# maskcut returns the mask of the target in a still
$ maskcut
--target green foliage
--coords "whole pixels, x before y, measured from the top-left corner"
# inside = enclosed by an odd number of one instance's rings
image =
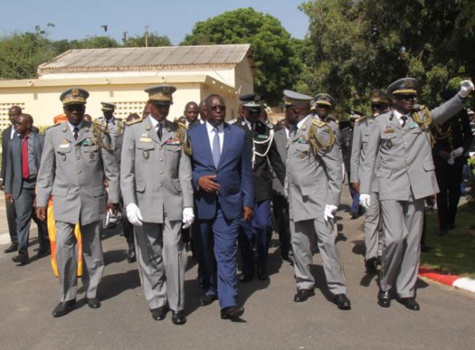
[[[155,33],[148,33],[147,38],[147,46],[146,44],[145,35],[137,36],[133,36],[128,38],[124,46],[129,47],[153,47],[172,46],[170,39],[166,36],[160,36]]]
[[[270,15],[257,12],[251,8],[245,8],[223,13],[223,14],[195,24],[191,34],[186,36],[184,40],[180,45],[238,44],[250,43],[257,72],[255,78],[255,92],[264,95],[268,103],[276,105],[281,102],[283,89],[293,88],[297,76],[302,68],[301,63],[296,54],[298,44],[282,26],[278,20]]]
[[[422,87],[420,97],[422,102],[431,106],[439,103],[437,95],[451,80],[469,77],[475,73],[475,51],[472,49],[475,43],[475,5],[459,0],[401,0],[397,1],[385,0],[363,0],[359,1],[345,0],[313,0],[302,4],[301,9],[310,17],[310,32],[309,39],[312,43],[313,54],[306,54],[304,61],[307,67],[299,78],[299,85],[306,85],[315,93],[324,91],[332,94],[343,108],[355,108],[362,109],[368,102],[366,97],[373,88],[385,88],[393,81],[405,76],[414,76],[420,80]]]

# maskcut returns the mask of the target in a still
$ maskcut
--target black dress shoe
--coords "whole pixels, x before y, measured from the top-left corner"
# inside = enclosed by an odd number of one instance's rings
[[[50,248],[41,248],[43,249],[39,249],[36,255],[36,258],[39,259],[49,255],[50,253]]]
[[[345,294],[339,294],[334,296],[334,301],[337,306],[340,310],[350,310],[351,308],[351,303],[350,301]]]
[[[98,298],[86,298],[86,302],[89,307],[95,309],[100,308],[101,304]]]
[[[15,243],[11,244],[8,248],[4,250],[4,253],[9,253],[16,252],[18,249],[18,244],[13,244]]]
[[[366,274],[367,273],[377,273],[378,269],[377,271],[378,262],[377,258],[371,258],[365,261]]]
[[[127,259],[128,263],[132,263],[136,261],[136,255],[135,248],[130,246],[127,255]]]
[[[268,279],[267,270],[265,265],[259,265],[257,268],[257,275],[259,280],[266,280]]]
[[[27,264],[30,262],[28,252],[22,252],[20,251],[16,257],[15,255],[12,259],[13,262],[18,263],[22,266]]]
[[[59,317],[63,316],[67,314],[74,309],[75,304],[76,306],[76,301],[75,299],[64,302],[60,302],[55,308],[52,313],[53,317]]]
[[[234,307],[229,307],[222,309],[221,310],[221,319],[227,319],[234,320],[239,319],[239,317],[243,315],[244,311],[244,308],[242,307],[232,306]]]
[[[313,289],[298,289],[297,292],[294,297],[294,302],[305,302],[310,296],[314,296],[315,294],[315,293]]]
[[[254,274],[246,274],[242,273],[239,280],[242,283],[244,283],[252,281],[254,277]]]
[[[391,300],[388,292],[385,292],[381,290],[378,293],[378,305],[385,308],[389,308],[391,303]]]
[[[416,301],[414,297],[410,297],[408,298],[399,298],[398,301],[402,304],[408,309],[414,311],[419,311],[420,309],[419,303]]]
[[[166,315],[169,310],[168,305],[166,304],[162,306],[151,310],[152,314],[152,318],[155,320],[163,320],[166,316]]]
[[[184,314],[184,311],[177,311],[179,312],[172,311],[173,315],[172,316],[172,322],[176,325],[181,325],[185,324],[187,320]]]
[[[201,306],[205,306],[210,305],[213,301],[218,299],[219,298],[215,295],[210,295],[204,294],[200,299],[200,304]]]

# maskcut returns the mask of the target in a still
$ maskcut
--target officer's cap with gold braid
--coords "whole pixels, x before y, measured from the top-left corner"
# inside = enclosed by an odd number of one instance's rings
[[[388,86],[388,93],[392,94],[393,95],[415,95],[417,94],[418,84],[418,80],[414,78],[410,77],[405,77],[407,78],[402,78],[394,82]]]
[[[86,101],[89,96],[89,94],[86,90],[79,88],[71,88],[61,94],[60,99],[62,102],[64,106],[72,104],[82,104],[82,105],[86,104]]]
[[[382,90],[378,90],[376,89],[371,91],[371,103],[374,104],[390,104],[390,99],[388,95],[384,92]]]
[[[310,96],[303,94],[290,90],[284,90],[284,103],[286,107],[288,107],[294,105],[308,105],[311,101],[313,98]]]
[[[312,104],[313,105],[324,105],[332,107],[334,103],[334,98],[330,95],[326,93],[320,93],[316,95]]]
[[[173,104],[173,100],[172,95],[176,90],[175,86],[163,84],[162,85],[154,86],[144,90],[149,94],[149,100],[153,103],[157,105],[169,105]]]
[[[114,111],[116,107],[116,105],[112,103],[105,102],[101,102],[102,106],[102,111]]]
[[[243,106],[252,113],[260,113],[262,110],[262,105],[254,101],[252,101],[245,103]]]

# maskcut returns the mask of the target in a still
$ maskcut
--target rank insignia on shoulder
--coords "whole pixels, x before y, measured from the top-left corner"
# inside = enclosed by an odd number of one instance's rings
[[[232,124],[231,125],[236,123],[237,121],[236,117],[235,119],[233,119],[229,121],[228,120],[228,124]]]
[[[323,121],[317,119],[313,119],[312,122],[312,124],[318,127],[319,128],[321,128],[327,124]]]
[[[358,123],[367,119],[367,116],[363,116],[357,119],[356,120],[355,122]]]
[[[144,121],[143,120],[142,118],[136,118],[138,119],[133,119],[129,121],[125,121],[125,124],[128,126]]]

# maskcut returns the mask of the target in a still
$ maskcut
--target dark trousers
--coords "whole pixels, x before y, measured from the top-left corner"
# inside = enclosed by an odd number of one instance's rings
[[[18,240],[16,222],[16,218],[15,205],[6,200],[5,199],[5,203],[7,220],[9,231],[11,242],[13,244],[18,244]]]
[[[274,194],[273,199],[272,197],[273,210],[277,225],[277,229],[279,236],[280,248],[281,252],[281,256],[285,258],[289,256],[289,253],[291,249],[290,238],[289,208],[289,205],[286,199],[283,195],[278,195]]]
[[[462,157],[456,159],[454,164],[450,165],[445,162],[436,162],[436,175],[440,191],[437,195],[437,208],[439,223],[439,227],[442,231],[450,229],[454,226],[457,209],[461,194],[461,184],[463,176],[463,165],[466,158]]]
[[[357,216],[360,215],[361,211],[360,210],[359,197],[359,193],[354,190],[352,185],[349,181],[349,188],[352,199],[352,201],[350,211],[353,214]],[[350,174],[348,171],[347,176],[347,178],[350,179]]]
[[[203,286],[206,294],[210,295],[218,295],[221,308],[236,306],[237,291],[236,282],[237,252],[236,242],[239,228],[242,218],[230,220],[225,218],[221,209],[218,208],[216,218],[209,220],[199,220],[193,232],[195,247],[197,249]]]
[[[30,225],[32,218],[38,226],[38,231],[39,249],[44,250],[48,249],[49,241],[47,230],[46,222],[38,219],[36,215],[33,203],[36,196],[35,192],[34,183],[33,186],[28,186],[28,188],[22,188],[19,196],[14,201],[15,211],[17,215],[16,218],[16,222],[18,242],[18,252],[27,252],[29,243]]]

